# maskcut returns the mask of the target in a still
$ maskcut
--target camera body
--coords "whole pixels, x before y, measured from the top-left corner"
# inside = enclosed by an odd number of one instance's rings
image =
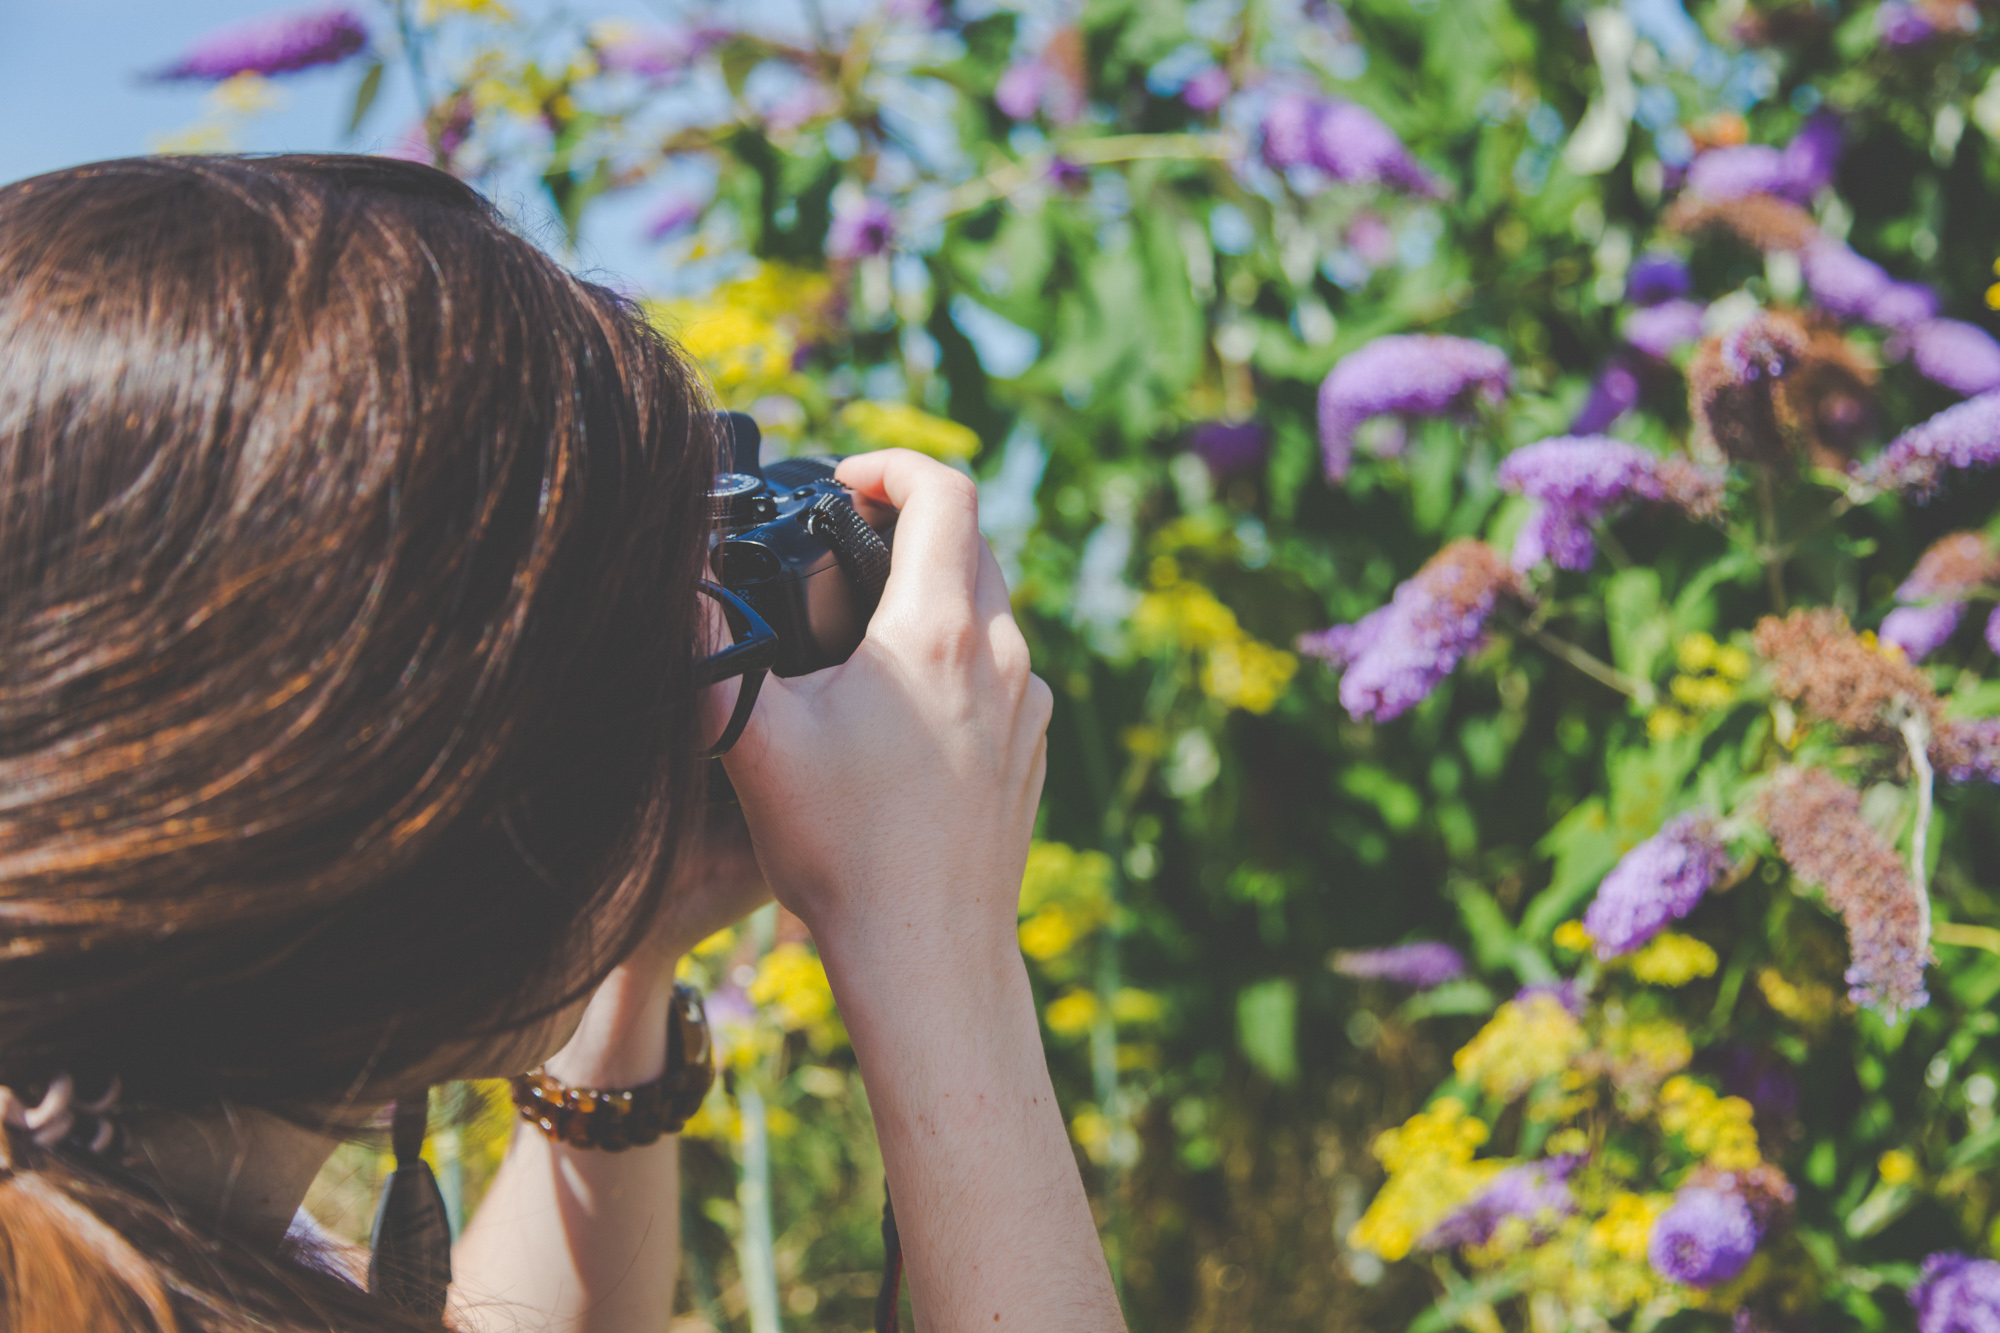
[[[760,468],[758,457],[761,434],[753,419],[739,412],[720,414],[727,470],[719,472],[709,494],[714,525],[709,560],[716,580],[742,597],[775,631],[779,645],[773,669],[780,677],[801,675],[845,661],[860,643],[889,574],[889,545],[855,508],[850,492],[833,479],[834,458],[790,457]]]

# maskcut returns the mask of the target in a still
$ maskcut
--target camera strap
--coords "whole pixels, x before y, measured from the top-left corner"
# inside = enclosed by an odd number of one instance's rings
[[[903,1262],[899,1234],[891,1200],[885,1182],[885,1195],[881,1229],[884,1245],[883,1273],[876,1303],[875,1324],[876,1333],[899,1333],[900,1297]]]

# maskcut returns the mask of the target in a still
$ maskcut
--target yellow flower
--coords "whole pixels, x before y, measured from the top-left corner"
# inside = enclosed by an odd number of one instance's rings
[[[1557,947],[1573,953],[1583,953],[1592,949],[1595,941],[1580,921],[1570,920],[1559,925],[1553,934],[1553,941]]]
[[[1897,1149],[1884,1152],[1878,1160],[1878,1171],[1883,1182],[1890,1185],[1907,1184],[1918,1176],[1919,1168],[1915,1158],[1906,1151]]]
[[[1605,1211],[1590,1227],[1587,1240],[1594,1247],[1633,1263],[1647,1261],[1651,1230],[1658,1218],[1671,1204],[1673,1196],[1664,1194],[1643,1195],[1625,1192],[1614,1196]]]
[[[1655,706],[1649,713],[1646,726],[1649,738],[1655,741],[1671,740],[1687,731],[1691,724],[1690,719],[1678,710],[1666,705]]]
[[[1735,645],[1722,645],[1715,651],[1713,668],[1716,673],[1730,680],[1740,682],[1748,679],[1754,668],[1753,658],[1747,650]]]
[[[1670,683],[1670,692],[1675,701],[1691,711],[1710,711],[1727,705],[1734,696],[1736,690],[1730,682],[1715,676],[1676,675]]]
[[[1096,1020],[1101,1008],[1097,996],[1089,990],[1071,990],[1045,1006],[1044,1019],[1050,1030],[1059,1037],[1074,1038],[1086,1035]]]
[[[445,17],[453,15],[490,18],[500,22],[512,22],[515,15],[497,0],[422,0],[419,10],[419,21],[427,25],[436,23]]]
[[[1636,979],[1649,984],[1674,987],[1715,974],[1719,960],[1713,948],[1698,939],[1667,930],[1656,936],[1640,950],[1622,960]]]
[[[1683,1074],[1670,1080],[1661,1088],[1659,1118],[1662,1128],[1680,1136],[1690,1150],[1706,1159],[1708,1163],[1722,1170],[1748,1170],[1761,1163],[1751,1104],[1739,1097],[1724,1097]]]
[[[1019,938],[1024,954],[1043,964],[1064,955],[1110,920],[1113,907],[1111,888],[1113,868],[1109,857],[1100,851],[1075,849],[1056,841],[1032,843],[1021,889]]]
[[[848,404],[838,415],[839,425],[853,433],[866,449],[901,447],[946,460],[970,459],[981,446],[975,431],[960,423],[926,413],[905,403],[889,401],[861,401]]]
[[[1157,994],[1130,987],[1119,989],[1112,998],[1111,1009],[1113,1019],[1117,1024],[1137,1026],[1158,1022],[1164,1016],[1164,1004]]]
[[[1526,999],[1505,1002],[1482,1030],[1452,1058],[1459,1077],[1475,1083],[1492,1096],[1508,1101],[1562,1069],[1588,1045],[1578,1021],[1560,1001],[1549,994],[1534,994]]]
[[[762,959],[747,992],[752,1002],[770,1009],[776,1022],[787,1031],[806,1031],[817,1048],[837,1044],[840,1039],[832,993],[822,962],[807,946],[798,943],[780,944]]]
[[[1714,663],[1718,647],[1714,637],[1704,632],[1697,632],[1682,637],[1676,645],[1676,660],[1681,671],[1688,673],[1699,673],[1706,670]]]
[[[759,398],[783,391],[794,382],[793,359],[799,343],[822,332],[831,286],[825,275],[765,262],[699,299],[647,303],[643,308],[656,327],[675,340],[706,369],[722,399],[731,406],[747,406]]]
[[[1201,671],[1200,683],[1205,693],[1225,705],[1261,716],[1277,704],[1297,671],[1298,661],[1295,655],[1246,636],[1216,645],[1211,651]]]
[[[1759,990],[1775,1011],[1804,1027],[1817,1028],[1831,1017],[1839,1000],[1831,987],[1815,982],[1793,983],[1771,966],[1759,970],[1756,977]]]
[[[1385,1183],[1349,1236],[1349,1243],[1392,1261],[1404,1258],[1419,1239],[1491,1180],[1505,1164],[1498,1161],[1473,1162],[1473,1154],[1490,1134],[1484,1122],[1468,1115],[1462,1102],[1445,1096],[1398,1128],[1386,1131],[1376,1138],[1372,1149],[1389,1173]]]
[[[245,117],[257,115],[276,108],[282,99],[270,79],[255,73],[242,73],[222,81],[207,94],[210,105],[218,111],[226,114]]]
[[[1582,1129],[1571,1127],[1556,1132],[1550,1135],[1545,1144],[1545,1151],[1549,1155],[1585,1154],[1589,1149],[1589,1137]]]
[[[1688,1062],[1694,1059],[1694,1042],[1687,1029],[1671,1019],[1657,1018],[1629,1021],[1621,1017],[1605,1026],[1604,1048],[1619,1086],[1628,1091],[1658,1087],[1661,1080],[1688,1067]]]
[[[1103,1164],[1109,1160],[1112,1134],[1109,1120],[1097,1108],[1087,1106],[1072,1117],[1070,1127],[1073,1139],[1093,1162]]]

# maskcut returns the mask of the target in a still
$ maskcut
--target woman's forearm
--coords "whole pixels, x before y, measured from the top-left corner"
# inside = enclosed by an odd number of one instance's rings
[[[853,949],[823,947],[840,1006],[864,1073],[893,1198],[918,1327],[924,1333],[1012,1330],[1104,1333],[1125,1328],[1049,1075],[1026,971],[1011,938],[995,950],[950,950],[948,956],[991,959],[972,968],[931,966],[923,940],[884,940]]]
[[[459,1327],[484,1333],[658,1333],[670,1319],[678,1266],[678,1137],[667,1136],[654,1145],[613,1153],[558,1144],[521,1122],[493,1183],[455,1252],[451,1321]],[[575,1037],[546,1067],[572,1086],[630,1088],[658,1078],[663,1071],[672,970],[651,962],[618,969],[593,998]]]

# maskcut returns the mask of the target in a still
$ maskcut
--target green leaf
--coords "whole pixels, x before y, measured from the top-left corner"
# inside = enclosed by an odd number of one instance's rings
[[[345,133],[350,139],[357,134],[377,99],[383,81],[385,65],[377,59],[368,65],[357,87],[348,124]]]
[[[1453,1015],[1481,1015],[1492,1012],[1498,1002],[1489,988],[1477,980],[1463,979],[1443,984],[1413,996],[1397,1007],[1396,1014],[1403,1021],[1415,1021],[1426,1017]]]
[[[1275,977],[1252,984],[1238,993],[1236,1010],[1238,1042],[1244,1055],[1256,1069],[1276,1083],[1288,1085],[1296,1080],[1298,1072],[1296,1047],[1297,987],[1289,978]]]
[[[1660,663],[1671,647],[1672,625],[1661,604],[1661,581],[1657,572],[1649,568],[1637,567],[1620,571],[1605,581],[1604,594],[1606,621],[1615,665],[1630,675],[1649,682],[1655,678]]]

